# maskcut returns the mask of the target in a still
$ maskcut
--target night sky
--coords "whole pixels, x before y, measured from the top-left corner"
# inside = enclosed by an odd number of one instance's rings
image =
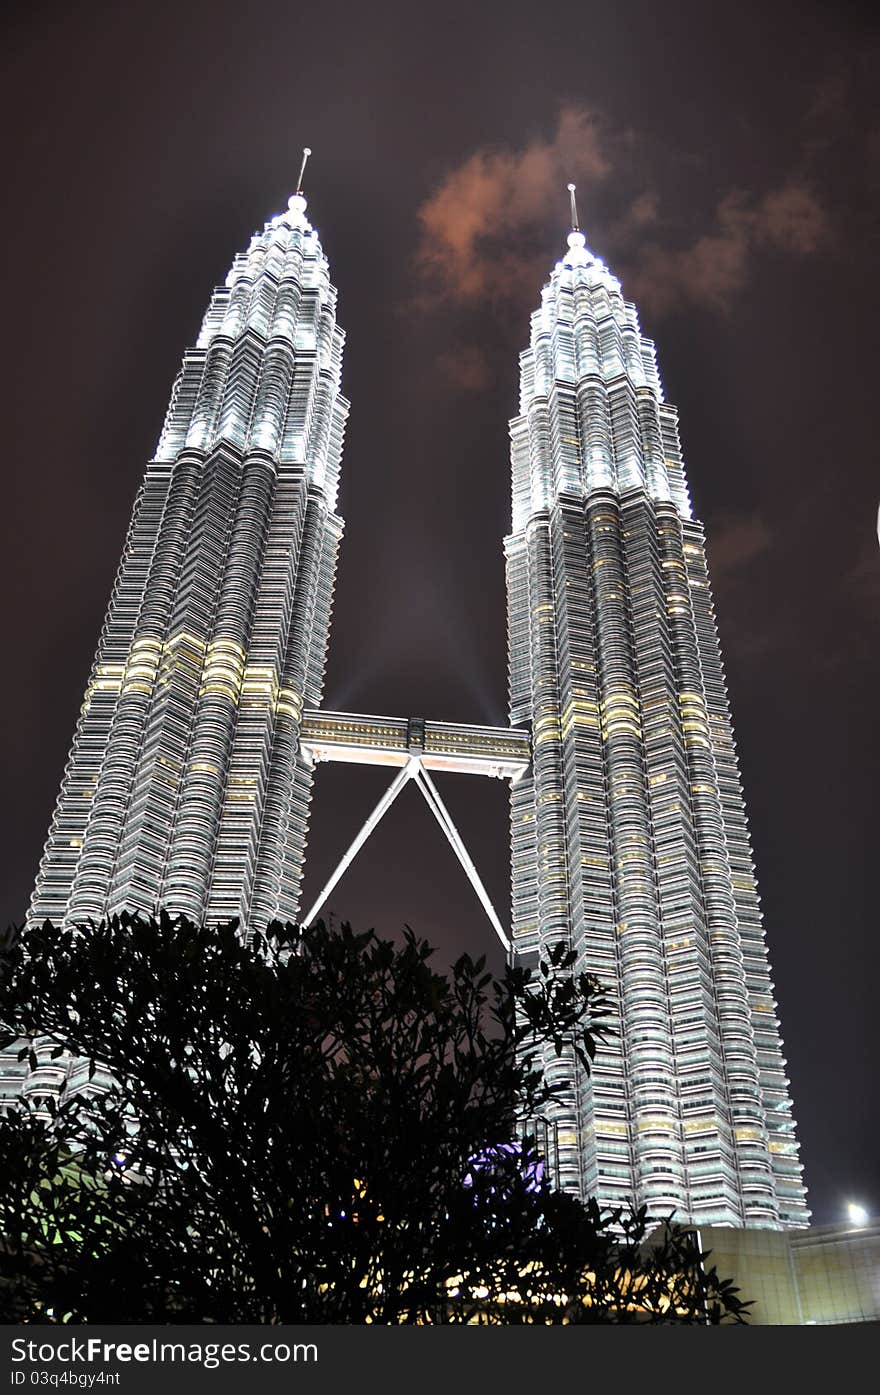
[[[694,509],[708,526],[709,556],[806,1174],[816,1223],[842,1219],[850,1197],[880,1212],[875,1066],[878,965],[880,574],[876,355],[880,115],[872,91],[880,34],[856,4],[522,3],[216,3],[20,5],[3,83],[7,212],[4,224],[5,682],[2,695],[6,764],[1,915],[20,920],[29,895],[137,487],[156,442],[177,365],[232,257],[292,193],[303,144],[314,147],[305,190],[339,290],[339,321],[348,333],[342,385],[353,403],[341,478],[342,541],[325,705],[354,711],[504,724],[507,706],[502,538],[509,527],[508,420],[518,404],[517,352],[528,343],[528,319],[568,231],[565,182],[576,179],[587,244],[620,275],[658,349],[667,394],[678,405]],[[425,804],[408,788],[332,898],[336,915],[390,934],[407,922],[439,946],[444,962],[467,946],[501,964],[491,928]],[[333,766],[318,771],[305,893],[311,900],[389,778],[383,771]],[[501,782],[449,775],[440,786],[504,921],[509,915],[506,790]]]

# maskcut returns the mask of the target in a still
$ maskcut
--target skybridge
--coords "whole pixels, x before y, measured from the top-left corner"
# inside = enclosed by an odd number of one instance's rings
[[[300,737],[301,752],[309,762],[335,761],[397,768],[398,772],[350,845],[303,921],[306,926],[313,922],[350,864],[407,783],[413,780],[434,815],[468,877],[507,953],[512,945],[496,913],[487,892],[433,780],[430,772],[477,774],[515,782],[527,771],[531,757],[530,735],[526,730],[445,723],[419,718],[406,719],[307,709],[303,714]]]
[[[524,773],[530,761],[530,739],[528,731],[475,725],[458,725],[416,718],[403,719],[307,709],[303,715],[301,730],[301,748],[313,762],[334,761],[404,767],[412,756],[417,756],[426,770],[479,774],[514,781]]]

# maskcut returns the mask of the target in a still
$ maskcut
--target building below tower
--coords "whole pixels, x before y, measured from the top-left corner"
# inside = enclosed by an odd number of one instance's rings
[[[749,1325],[829,1325],[880,1322],[880,1225],[872,1223],[858,1229],[827,1225],[802,1230],[774,1231],[712,1227],[700,1228],[701,1249],[710,1251],[709,1264],[739,1287],[743,1298],[753,1301],[748,1313]]]

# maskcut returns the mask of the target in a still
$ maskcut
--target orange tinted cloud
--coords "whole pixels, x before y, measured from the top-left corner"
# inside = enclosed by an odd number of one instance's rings
[[[806,254],[816,251],[826,238],[828,231],[827,216],[812,191],[807,186],[791,183],[780,189],[766,194],[760,202],[755,222],[757,236],[775,243],[782,248]]]
[[[675,242],[675,224],[661,217],[659,195],[652,189],[630,191],[623,213],[601,227],[590,193],[614,171],[625,185],[633,182],[636,138],[613,132],[588,107],[563,106],[552,138],[533,140],[520,150],[480,148],[449,173],[418,210],[421,232],[417,256],[422,308],[444,302],[461,306],[533,298],[547,276],[556,247],[547,246],[547,228],[555,212],[560,230],[566,222],[565,185],[570,179],[578,184],[581,213],[612,266],[626,273],[625,292],[657,317],[683,303],[723,312],[746,283],[755,254],[766,247],[807,256],[822,245],[828,234],[828,219],[808,182],[798,176],[767,192],[731,191],[719,198],[710,227],[684,246]]]
[[[680,303],[696,304],[718,311],[726,311],[734,294],[745,285],[754,252],[763,245],[772,245],[785,251],[806,255],[816,251],[828,236],[827,216],[808,185],[791,182],[759,197],[740,191],[729,193],[717,205],[715,230],[699,237],[689,248],[669,248],[652,241],[632,252],[634,272],[626,288],[645,309],[660,315]]]
[[[419,210],[421,237],[417,257],[418,267],[436,297],[467,303],[509,293],[528,276],[533,276],[534,259],[513,245],[513,239],[540,227],[546,220],[548,209],[559,208],[561,223],[565,216],[565,186],[569,179],[585,186],[605,178],[611,167],[596,116],[584,107],[566,106],[561,111],[556,131],[551,140],[534,140],[521,151],[481,149],[450,173]]]

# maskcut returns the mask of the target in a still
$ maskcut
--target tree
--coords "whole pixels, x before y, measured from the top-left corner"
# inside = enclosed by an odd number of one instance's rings
[[[124,915],[94,926],[11,932],[0,959],[0,1046],[17,1042],[32,1068],[50,1058],[81,1062],[77,1086],[59,1095],[37,1089],[15,1103],[0,1124],[0,1314],[6,1321],[381,1322],[741,1321],[743,1307],[734,1288],[706,1269],[692,1234],[671,1227],[660,1246],[647,1247],[645,1213],[607,1215],[549,1187],[528,1144],[511,1146],[520,1120],[541,1114],[551,1095],[535,1062],[542,1043],[575,1050],[587,1066],[608,1029],[609,1004],[595,980],[573,972],[573,954],[560,945],[536,976],[516,967],[495,981],[480,960],[462,957],[446,977],[431,968],[431,949],[408,930],[401,945],[319,924],[305,931],[279,926],[246,939],[235,922],[218,928]]]

